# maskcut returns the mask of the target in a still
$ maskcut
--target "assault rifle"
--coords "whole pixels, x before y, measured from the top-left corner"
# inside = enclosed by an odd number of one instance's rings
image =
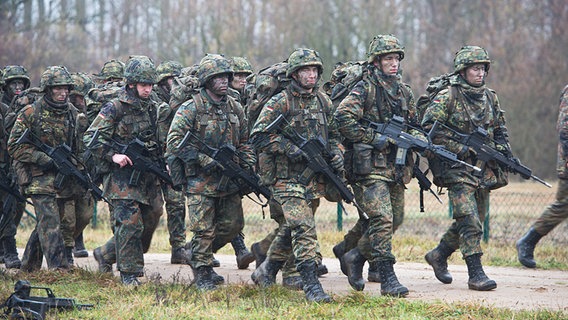
[[[132,162],[133,170],[128,184],[131,186],[137,186],[139,181],[141,172],[150,172],[169,185],[173,186],[173,182],[166,168],[165,162],[162,160],[157,162],[150,156],[150,152],[139,138],[134,138],[128,144],[121,143],[111,138],[110,143],[102,143],[106,146],[110,147],[119,153],[128,156]],[[96,142],[100,131],[96,130],[89,145],[89,148],[93,146]]]
[[[377,123],[364,118],[360,120],[361,125],[371,129],[385,137],[385,139],[390,139],[397,147],[397,151],[395,163],[397,165],[405,165],[407,151],[410,149],[420,152],[429,151],[443,160],[463,165],[477,171],[481,171],[480,167],[474,166],[459,159],[457,155],[451,152],[440,145],[433,144],[429,138],[431,134],[424,134],[428,141],[425,141],[406,132],[408,126],[403,118],[399,116],[395,116],[387,123]],[[412,128],[414,129],[421,132],[418,128]]]
[[[333,184],[345,202],[353,204],[359,211],[364,219],[370,219],[364,211],[357,203],[354,195],[344,182],[339,178],[338,173],[333,170],[326,159],[330,159],[331,155],[326,147],[326,143],[321,136],[315,139],[307,139],[300,135],[297,131],[293,129],[285,118],[281,113],[272,123],[267,126],[266,132],[280,132],[294,144],[303,151],[306,156],[308,166],[300,178],[299,182],[307,185],[316,173],[323,174],[329,182]]]
[[[55,308],[59,310],[89,310],[95,307],[91,304],[77,304],[74,299],[68,298],[57,298],[51,289],[46,287],[37,287],[33,286],[26,280],[18,280],[15,285],[15,291],[8,298],[1,308],[7,308],[4,314],[9,315],[10,319],[25,319],[44,320],[48,311]],[[46,296],[31,296],[31,289],[40,289],[45,290]]]
[[[215,148],[208,145],[192,132],[188,131],[178,146],[178,149],[184,148],[188,143],[196,147],[199,151],[217,161],[222,167],[222,173],[223,177],[217,189],[220,191],[226,191],[229,180],[231,180],[238,185],[242,185],[241,181],[253,190],[253,191],[257,196],[261,194],[267,199],[271,199],[271,192],[267,187],[259,185],[259,177],[252,170],[247,170],[241,167],[234,159],[239,158],[235,148],[233,145],[225,144],[219,148]]]
[[[109,200],[103,196],[103,191],[95,184],[93,182],[88,174],[78,169],[76,165],[72,162],[81,163],[79,159],[73,154],[70,147],[64,143],[56,147],[52,147],[44,143],[29,130],[31,129],[26,129],[20,138],[16,142],[17,144],[26,143],[31,144],[49,156],[53,160],[58,171],[54,183],[55,188],[60,189],[67,177],[74,177],[77,182],[83,187],[91,192],[96,201],[103,200],[110,204]]]
[[[491,160],[495,160],[498,165],[512,173],[518,174],[525,179],[532,179],[550,188],[552,187],[551,185],[542,179],[532,174],[532,170],[526,166],[524,166],[517,158],[506,156],[501,152],[487,144],[491,142],[487,130],[477,126],[475,130],[472,134],[462,134],[451,128],[436,121],[433,126],[431,132],[435,133],[439,125],[441,125],[450,131],[451,135],[449,138],[462,144],[472,149],[476,154],[480,166]]]

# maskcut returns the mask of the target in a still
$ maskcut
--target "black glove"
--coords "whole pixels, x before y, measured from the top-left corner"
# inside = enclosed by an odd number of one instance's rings
[[[303,150],[294,145],[290,145],[287,155],[292,162],[299,162],[303,160],[304,158],[307,159],[307,156]]]

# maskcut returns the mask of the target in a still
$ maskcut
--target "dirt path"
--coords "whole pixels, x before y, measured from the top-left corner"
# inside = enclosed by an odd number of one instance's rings
[[[488,276],[497,282],[497,289],[489,292],[479,292],[467,289],[467,269],[465,265],[450,265],[449,269],[454,279],[452,284],[444,285],[435,278],[432,270],[427,264],[415,263],[396,263],[395,268],[400,282],[409,288],[410,293],[407,299],[414,300],[471,303],[480,303],[490,306],[502,308],[532,310],[539,309],[560,310],[568,312],[568,271],[550,271],[503,267],[484,267]],[[189,266],[181,265],[173,265],[169,263],[170,254],[145,254],[145,260],[147,277],[159,276],[166,281],[176,279],[187,281],[193,277]],[[340,295],[348,293],[351,289],[345,276],[341,273],[337,259],[324,258],[324,262],[330,272],[320,279],[325,290],[329,293]],[[229,283],[243,283],[252,284],[250,276],[254,267],[254,263],[246,270],[238,270],[234,256],[224,255],[215,255],[221,262],[221,267],[215,269],[217,273],[222,274]],[[91,253],[90,257],[75,260],[78,266],[95,270],[97,265]],[[364,291],[369,294],[380,295],[380,284],[367,281]]]

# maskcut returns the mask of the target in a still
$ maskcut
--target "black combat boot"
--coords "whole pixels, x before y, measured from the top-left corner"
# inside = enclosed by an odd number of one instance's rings
[[[332,249],[335,256],[339,261],[340,263],[340,267],[343,274],[347,275],[347,271],[345,269],[345,265],[343,261],[342,260],[345,253],[345,241],[341,241],[341,242],[334,246],[333,249]]]
[[[348,252],[343,255],[343,261],[346,271],[348,278],[349,283],[354,290],[359,291],[363,291],[365,284],[365,282],[362,276],[363,267],[366,260],[358,248],[354,248]]]
[[[83,233],[81,232],[77,237],[75,240],[75,244],[73,252],[73,254],[75,258],[79,258],[88,257],[89,255],[88,251],[86,249],[84,244]]]
[[[258,285],[265,287],[275,284],[276,280],[276,276],[279,270],[281,270],[285,262],[286,261],[277,261],[266,259],[251,275],[251,279]]]
[[[215,285],[219,285],[224,284],[225,280],[224,277],[216,273],[214,269],[212,267],[211,270],[211,278],[213,282]]]
[[[536,232],[535,229],[531,227],[527,233],[523,237],[517,241],[516,246],[518,253],[518,259],[520,263],[526,267],[531,268],[536,268],[536,262],[534,259],[534,250],[536,245],[543,236]]]
[[[331,297],[325,293],[319,281],[316,273],[317,271],[317,266],[315,262],[311,261],[312,262],[305,262],[301,264],[297,267],[301,275],[303,283],[303,289],[305,293],[306,299],[311,302],[321,302],[328,303],[332,301]]]
[[[213,270],[211,266],[202,266],[195,269],[193,269],[194,273],[194,283],[197,289],[202,290],[213,290],[218,289],[212,278],[212,272]]]
[[[468,285],[469,289],[473,290],[482,291],[488,291],[496,288],[497,286],[495,281],[488,278],[485,273],[482,266],[481,261],[481,254],[475,254],[464,258],[466,262],[468,269],[469,278]]]
[[[319,263],[317,266],[317,276],[320,277],[328,273],[329,272],[327,268],[323,263]]]
[[[256,242],[251,245],[251,252],[253,255],[256,262],[255,268],[259,268],[261,264],[265,261],[267,252],[263,250],[261,245],[260,242]]]
[[[170,260],[171,264],[189,264],[190,262],[191,256],[188,251],[188,250],[183,247],[179,247],[175,248],[172,248],[171,253],[171,258]]]
[[[247,248],[244,241],[244,238],[241,233],[231,240],[231,244],[235,252],[238,269],[247,269],[250,263],[254,261],[255,257]]]
[[[212,263],[212,267],[220,267],[220,261],[218,259],[214,258],[213,257]]]
[[[121,280],[122,284],[128,286],[137,286],[141,285],[141,283],[137,278],[137,274],[139,273],[120,272]]]
[[[104,257],[101,251],[100,247],[99,247],[95,249],[94,248],[93,255],[98,264],[98,266],[99,272],[104,273],[112,273],[112,264],[104,259]]]
[[[455,250],[448,246],[445,242],[441,241],[436,248],[432,250],[425,255],[425,260],[432,266],[435,273],[436,278],[440,281],[445,284],[450,284],[453,279],[447,268],[448,267],[447,260]]]
[[[301,276],[291,276],[287,277],[283,277],[282,280],[282,285],[287,288],[293,290],[302,290],[303,288],[303,282]]]
[[[18,254],[16,246],[16,242],[14,237],[9,236],[4,238],[2,242],[2,246],[4,250],[4,261],[6,269],[20,269],[22,264],[19,258],[18,259]]]
[[[378,261],[377,264],[378,264],[381,282],[381,294],[390,296],[399,297],[403,297],[407,295],[409,291],[406,287],[399,283],[393,267],[395,261]]]
[[[0,263],[4,263],[4,250],[3,246],[0,246]]]
[[[65,249],[65,257],[70,268],[74,266],[73,251],[74,247],[72,246],[66,246]]]
[[[381,281],[379,269],[378,264],[377,262],[369,262],[368,275],[368,279],[366,279],[370,282],[373,282],[380,283]]]

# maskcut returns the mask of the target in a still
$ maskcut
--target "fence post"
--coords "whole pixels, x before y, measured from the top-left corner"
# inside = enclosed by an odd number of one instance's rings
[[[341,204],[341,202],[338,202],[337,205],[337,227],[338,231],[342,231],[343,218],[342,216],[343,210]]]

